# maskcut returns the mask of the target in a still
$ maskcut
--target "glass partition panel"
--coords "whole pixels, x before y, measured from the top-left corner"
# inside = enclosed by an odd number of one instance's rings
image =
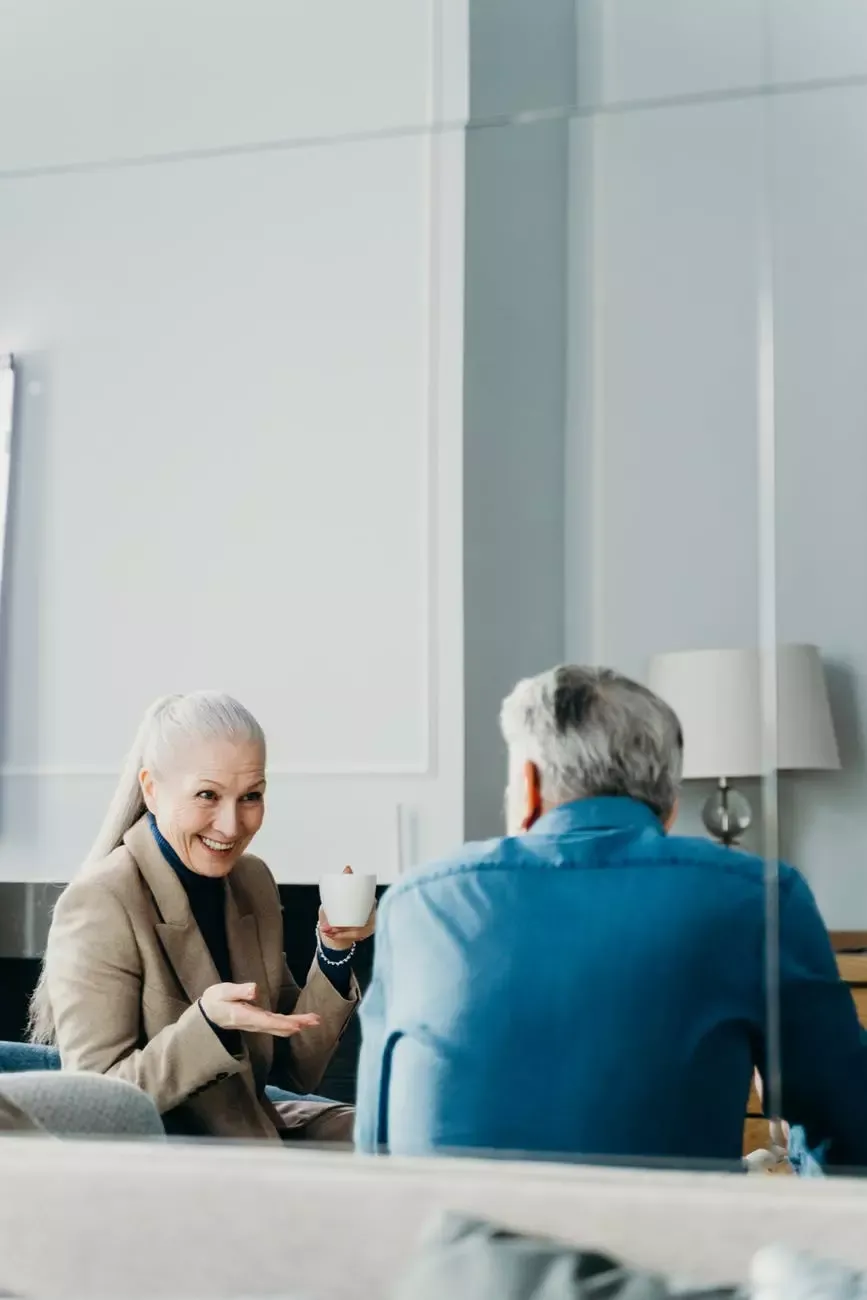
[[[670,1164],[781,1164],[779,1135],[761,1115],[776,1108],[776,859],[772,797],[776,767],[771,685],[776,679],[775,579],[766,479],[774,464],[771,358],[762,351],[772,328],[765,112],[769,93],[766,25],[759,5],[668,5],[610,4],[545,5],[545,25],[525,6],[471,8],[467,197],[465,385],[465,637],[468,833],[497,835],[500,791],[495,774],[510,766],[507,808],[522,807],[521,758],[540,763],[544,847],[516,847],[544,865],[546,851],[560,853],[564,950],[540,937],[534,984],[548,1105],[544,1119],[513,1118],[509,1149],[551,1150],[558,1131],[562,1157]],[[684,770],[676,805],[642,786],[642,760],[660,737],[619,676],[648,685],[680,716]],[[561,702],[563,729],[527,740],[545,707],[530,691],[520,725],[506,703],[506,756],[492,721],[515,682],[560,660],[614,670],[604,684],[577,673],[547,686]],[[485,1040],[492,1063],[506,1059],[492,1013]],[[408,1044],[394,1049],[395,1087],[415,1057]],[[500,995],[521,960],[505,955],[494,986]],[[576,739],[591,717],[598,753]],[[531,1086],[512,1104],[535,1116]],[[656,774],[672,775],[668,751]],[[566,593],[558,618],[553,590]],[[574,990],[560,1002],[557,980]]]
[[[775,621],[780,660],[776,687],[779,855],[802,874],[792,881],[781,867],[779,904],[782,1113],[802,1143],[832,1166],[865,1166],[867,1076],[859,1036],[866,914],[860,885],[864,675],[861,516],[859,495],[864,477],[862,366],[859,339],[865,269],[859,241],[867,194],[860,165],[867,87],[867,10],[862,4],[771,6],[769,60],[782,89],[767,105],[765,119],[773,329],[773,461],[763,493],[764,529],[775,556],[765,569],[765,619]]]
[[[223,685],[259,717],[269,737],[268,815],[255,841],[282,890],[289,961],[300,983],[314,954],[318,877],[352,867],[387,889],[374,972],[369,937],[347,965],[321,937],[311,979],[330,998],[353,964],[370,984],[357,1098],[362,1146],[395,1150],[477,1150],[571,1160],[737,1167],[743,1153],[780,1144],[761,1118],[750,1080],[760,1070],[768,1112],[785,1121],[778,1048],[779,855],[802,861],[802,788],[775,778],[816,677],[817,657],[787,647],[846,644],[797,594],[813,574],[818,611],[829,604],[827,537],[806,545],[797,494],[820,491],[805,455],[810,365],[821,345],[831,392],[850,315],[803,249],[829,248],[831,213],[848,204],[844,235],[830,252],[838,279],[855,256],[854,132],[832,177],[824,145],[850,132],[857,86],[816,88],[810,78],[857,75],[849,65],[795,66],[810,10],[752,3],[501,2],[352,5],[215,7],[206,60],[190,66],[186,6],[168,43],[139,15],[135,57],[95,0],[73,34],[58,20],[47,49],[24,19],[5,42],[1,97],[26,130],[0,133],[0,350],[18,361],[20,464],[14,487],[5,654],[0,876],[17,898],[33,983],[48,923],[42,888],[78,877],[143,711],[155,696]],[[356,1096],[357,1021],[336,1052],[341,1100]],[[611,668],[614,678],[568,673],[539,682],[497,718],[518,682],[565,664]],[[150,793],[159,834],[189,868],[190,844]],[[268,988],[280,977],[243,961],[229,934],[229,975]],[[825,920],[850,906],[849,888],[814,877]],[[64,86],[75,75],[66,115],[37,113],[46,85]],[[130,73],[107,114],[104,58]],[[23,997],[8,985],[8,1039],[23,1036]],[[212,855],[246,837],[207,821]],[[145,822],[157,872],[177,870]],[[267,1071],[260,1061],[251,1083],[254,1113]],[[191,975],[170,996],[194,1008]],[[804,740],[797,767],[824,767]],[[831,704],[850,698],[831,672]]]

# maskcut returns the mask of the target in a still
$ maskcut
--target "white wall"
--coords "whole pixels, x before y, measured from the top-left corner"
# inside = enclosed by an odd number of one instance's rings
[[[775,191],[778,402],[778,605],[780,638],[819,641],[827,657],[829,685],[843,760],[842,773],[806,776],[786,785],[783,821],[831,922],[839,928],[867,928],[867,447],[867,348],[867,260],[863,235],[867,225],[867,87],[812,94],[773,106]]]
[[[825,653],[845,768],[841,775],[781,778],[782,849],[807,872],[832,928],[867,927],[867,777],[864,755],[867,708],[867,573],[864,354],[867,314],[863,233],[867,209],[867,90],[805,85],[812,80],[867,75],[867,3],[863,0],[771,0],[766,44],[759,0],[599,0],[578,5],[579,98],[585,107],[617,106],[617,112],[598,111],[572,125],[571,410],[567,446],[567,645],[571,656],[605,660],[640,675],[654,651],[756,643],[758,625],[758,510],[777,510],[777,630],[780,640],[814,640]],[[756,417],[756,328],[760,259],[758,227],[763,177],[769,181],[774,242],[777,349],[777,501],[758,497]],[[682,830],[695,828],[703,789],[688,791]],[[768,127],[770,171],[763,173],[762,124]],[[767,81],[778,87],[772,99],[755,93]]]
[[[576,0],[578,99],[583,107],[636,105],[647,108],[672,97],[720,98],[740,92],[756,93],[761,87],[790,88],[825,79],[863,76],[867,71],[867,7],[864,0],[657,0],[653,5],[641,0]]]
[[[347,860],[390,879],[402,865],[451,849],[462,833],[461,463],[463,142],[460,130],[431,135],[427,125],[466,114],[466,15],[462,5],[423,0],[305,3],[282,0],[183,0],[126,8],[100,0],[77,4],[0,0],[0,349],[19,356],[22,381],[4,673],[3,771],[0,775],[0,879],[58,879],[72,873],[95,830],[140,713],[155,694],[204,686],[230,689],[259,713],[270,740],[269,817],[259,843],[281,881],[305,881]]]

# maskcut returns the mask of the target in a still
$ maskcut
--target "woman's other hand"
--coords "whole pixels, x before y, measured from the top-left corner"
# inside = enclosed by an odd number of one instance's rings
[[[376,916],[376,907],[375,903],[365,926],[352,928],[330,927],[324,908],[320,907],[318,920],[321,943],[328,948],[339,950],[348,950],[355,944],[368,938],[375,932]],[[344,869],[343,874],[352,874],[352,867],[347,865]]]
[[[290,1037],[320,1024],[320,1016],[313,1014],[285,1015],[265,1010],[256,1004],[257,986],[252,983],[245,984],[223,983],[209,987],[199,1000],[201,1009],[208,1020],[219,1028],[236,1030],[242,1032],[267,1034],[282,1038]]]

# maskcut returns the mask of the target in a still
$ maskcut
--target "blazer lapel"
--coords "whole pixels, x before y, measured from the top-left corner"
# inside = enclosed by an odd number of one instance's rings
[[[160,852],[145,817],[135,824],[124,838],[154,899],[161,920],[155,928],[166,956],[180,984],[192,1004],[196,1002],[208,987],[221,981],[204,939],[192,915],[186,893],[172,868]]]

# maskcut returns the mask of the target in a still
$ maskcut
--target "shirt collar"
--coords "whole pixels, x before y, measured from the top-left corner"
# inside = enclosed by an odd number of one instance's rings
[[[601,796],[579,800],[561,805],[543,814],[530,830],[530,834],[561,835],[574,831],[595,830],[622,830],[647,831],[663,834],[664,829],[658,815],[646,805],[629,797],[617,796]]]

